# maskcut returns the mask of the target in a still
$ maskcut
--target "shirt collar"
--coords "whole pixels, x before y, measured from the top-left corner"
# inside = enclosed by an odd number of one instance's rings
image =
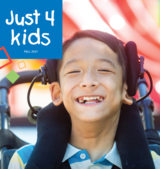
[[[115,141],[113,146],[112,148],[104,158],[105,158],[113,164],[120,168],[121,169],[122,169],[122,164],[120,158],[119,151],[118,153],[117,146],[116,141]],[[82,150],[75,147],[68,143],[66,151],[64,157],[62,161],[63,162],[67,160],[78,152]]]
[[[68,143],[66,151],[64,157],[62,161],[63,162],[67,160],[75,154],[80,151],[82,150],[75,147]]]
[[[116,141],[115,141],[113,146],[111,150],[110,149],[109,153],[104,157],[113,164],[120,168],[121,169],[122,169],[122,163],[121,162],[119,153],[117,147]]]

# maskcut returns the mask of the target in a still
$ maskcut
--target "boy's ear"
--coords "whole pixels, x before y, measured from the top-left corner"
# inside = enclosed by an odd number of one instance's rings
[[[125,83],[123,87],[122,99],[122,103],[130,105],[134,104],[133,103],[132,97],[128,95],[127,91],[128,87],[126,83]]]
[[[52,101],[56,107],[57,106],[60,105],[63,101],[61,91],[61,89],[58,82],[52,82],[50,85],[49,89],[51,94]]]

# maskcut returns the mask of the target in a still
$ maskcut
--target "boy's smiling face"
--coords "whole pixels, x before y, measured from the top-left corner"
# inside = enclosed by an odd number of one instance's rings
[[[100,41],[90,38],[81,38],[76,40],[68,47],[63,56],[63,62],[59,73],[61,86],[60,87],[58,82],[54,82],[50,85],[50,89],[53,102],[56,106],[61,105],[62,101],[71,118],[85,122],[93,122],[102,120],[107,118],[111,118],[120,112],[121,105],[124,103],[130,105],[132,104],[132,99],[127,93],[127,87],[126,82],[122,87],[122,70],[121,66],[118,61],[118,57],[116,53],[108,46],[104,43]],[[83,104],[76,101],[82,99],[83,101],[83,96],[87,96],[92,97],[99,96],[105,98],[101,102],[93,104]]]

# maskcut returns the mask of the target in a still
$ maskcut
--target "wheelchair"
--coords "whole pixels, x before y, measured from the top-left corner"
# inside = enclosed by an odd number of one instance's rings
[[[0,139],[1,159],[1,164],[0,169],[7,169],[11,158],[15,151],[25,145],[30,144],[26,142],[17,137],[17,136],[10,131],[10,110],[8,102],[8,95],[10,88],[16,85],[33,81],[34,77],[37,77],[34,82],[42,82],[44,85],[44,81],[43,77],[37,76],[40,72],[40,70],[36,70],[34,71],[29,71],[19,72],[20,78],[13,84],[10,82],[5,78],[2,79],[0,83],[0,121],[1,119],[0,128]],[[141,112],[144,111],[144,115],[146,120],[145,128],[147,129],[145,131],[148,142],[150,149],[151,150],[156,151],[156,153],[160,155],[160,139],[158,133],[155,129],[154,127],[154,123],[152,115],[153,109],[153,103],[149,97],[148,97],[142,101],[144,102],[137,103],[137,104]],[[31,122],[36,124],[36,118],[31,110],[28,115]],[[141,79],[143,80],[138,81],[139,87],[140,88],[144,88],[146,89],[145,79]],[[140,96],[144,96],[146,91],[142,90],[140,90]],[[145,104],[149,104],[150,102],[150,107],[146,108]],[[29,94],[31,89],[33,85],[33,83],[32,83],[30,88],[29,89]],[[28,98],[29,100],[29,95]]]

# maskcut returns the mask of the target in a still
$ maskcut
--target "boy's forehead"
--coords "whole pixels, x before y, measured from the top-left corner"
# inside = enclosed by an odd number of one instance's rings
[[[113,67],[111,69],[114,73],[117,72],[118,77],[122,77],[120,76],[124,73],[122,71],[122,67],[120,64],[118,60],[118,54],[111,49],[108,45],[98,40],[91,38],[86,37],[84,38],[80,38],[74,41],[68,46],[63,55],[62,63],[59,72],[62,79],[66,69],[76,65],[77,66],[80,62],[80,65],[85,67],[98,65],[104,62],[105,66],[107,63],[107,68],[111,66]]]
[[[107,56],[116,57],[117,55],[108,45],[98,40],[88,37],[83,37],[85,38],[80,38],[72,42],[66,50],[63,56],[63,61],[65,62],[66,60],[80,56],[81,58],[83,55],[83,54],[88,56],[91,55],[107,57]]]

